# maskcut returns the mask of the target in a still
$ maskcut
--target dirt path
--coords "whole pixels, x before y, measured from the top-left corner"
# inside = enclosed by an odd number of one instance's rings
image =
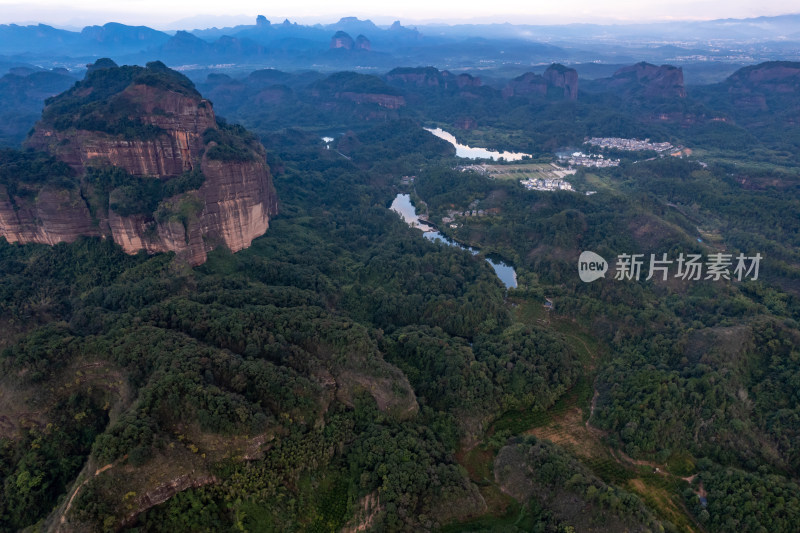
[[[127,454],[113,463],[108,464],[96,470],[92,476],[88,477],[76,487],[69,499],[62,514],[61,515],[59,523],[61,525],[65,524],[67,515],[75,498],[83,487],[92,479],[102,473],[112,468],[128,457]]]
[[[556,330],[563,334],[576,351],[580,353],[580,345],[586,352],[587,358],[581,358],[585,379],[593,379],[591,400],[587,406],[576,395],[563,406],[550,412],[547,422],[522,432],[564,447],[592,469],[613,468],[609,465],[615,464],[623,468],[631,475],[621,486],[643,497],[659,516],[677,525],[680,530],[688,533],[703,532],[703,528],[687,508],[680,494],[673,493],[647,473],[640,471],[639,467],[646,467],[665,479],[680,479],[690,484],[695,480],[695,476],[679,477],[668,472],[665,465],[645,460],[631,458],[622,451],[609,446],[605,438],[609,433],[592,425],[591,421],[596,413],[599,398],[598,381],[596,374],[599,357],[584,339],[562,326],[578,327],[572,320],[569,324],[554,324]],[[477,482],[485,476],[474,476],[467,453],[462,452],[458,462],[468,467],[471,479]],[[705,492],[701,488],[696,493],[702,497]],[[487,468],[491,468],[491,463],[487,463]]]
[[[597,428],[594,428],[594,426],[591,426],[590,421],[594,414],[596,407],[596,403],[599,396],[599,393],[596,387],[596,379],[593,385],[593,395],[590,406],[590,411],[589,416],[586,421],[585,424],[586,429],[590,431],[594,430],[601,431]]]

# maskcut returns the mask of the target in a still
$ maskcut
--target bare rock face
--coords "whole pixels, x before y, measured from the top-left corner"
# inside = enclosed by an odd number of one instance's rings
[[[506,99],[510,97],[541,98],[547,97],[560,99],[577,100],[578,88],[578,75],[576,70],[557,64],[553,64],[541,75],[529,72],[511,80],[501,92]]]
[[[727,89],[733,103],[737,107],[743,109],[765,111],[772,109],[787,111],[797,107],[796,101],[793,97],[800,93],[800,62],[774,61],[742,68],[738,70],[726,80]]]
[[[542,97],[546,95],[547,91],[547,83],[544,78],[540,75],[529,72],[516,78],[512,79],[502,91],[503,96],[507,98],[514,96],[524,96],[522,97],[537,96]]]
[[[360,50],[371,51],[371,43],[369,39],[363,35],[358,35],[355,42],[355,48]]]
[[[277,213],[277,200],[263,146],[237,129],[218,126],[211,104],[198,95],[188,80],[160,65],[147,69],[111,66],[107,68],[106,79],[133,77],[135,81],[109,96],[109,109],[135,110],[135,115],[108,116],[84,115],[79,103],[97,89],[89,81],[50,101],[27,143],[29,147],[48,152],[74,169],[79,185],[72,188],[45,186],[34,196],[16,197],[0,187],[0,234],[13,242],[35,242],[51,244],[74,240],[81,235],[112,237],[129,254],[143,249],[149,252],[175,252],[193,265],[204,263],[208,251],[223,245],[235,252],[244,248],[268,229],[270,217]],[[124,168],[133,180],[152,179],[169,180],[199,170],[204,178],[200,187],[160,199],[154,212],[116,212],[113,201],[105,205],[88,205],[98,184],[85,179],[89,166]],[[62,108],[79,111],[75,117],[57,113]],[[104,125],[106,132],[88,129],[93,124]],[[115,188],[107,196],[114,199]],[[183,84],[183,89],[169,84]]]
[[[198,192],[205,201],[206,205],[200,219],[203,235],[211,241],[222,241],[230,250],[235,251],[248,247],[252,240],[264,234],[269,226],[269,218],[278,212],[277,198],[262,149],[262,157],[254,161],[230,163],[204,158],[202,162],[202,170],[207,180]]]
[[[781,93],[795,93],[800,91],[800,62],[772,61],[740,69],[728,78],[732,90],[738,89],[744,91],[757,89],[770,92]]]
[[[667,65],[658,66],[644,62],[641,62],[630,66],[621,68],[610,78],[605,81],[609,89],[618,91],[630,96],[636,96],[640,95],[647,98],[685,98],[686,94],[682,69]]]
[[[82,235],[100,236],[99,228],[94,225],[88,207],[81,197],[79,189],[58,188],[46,186],[40,190],[36,198],[14,196],[10,194],[6,187],[0,186],[0,234],[10,242],[18,242],[22,243],[35,242],[53,245],[62,242],[72,242]]]
[[[351,36],[343,31],[337,31],[331,39],[330,45],[330,49],[339,49],[352,50],[355,44]]]
[[[128,254],[144,249],[151,253],[173,251],[188,259],[190,264],[197,265],[205,262],[207,252],[222,244],[234,252],[248,247],[252,240],[264,234],[269,226],[269,218],[277,212],[277,199],[265,162],[225,163],[204,158],[201,165],[207,181],[186,201],[196,200],[203,203],[202,211],[195,218],[185,222],[173,218],[151,221],[145,215],[121,216],[110,210],[109,225],[113,238]]]
[[[578,90],[578,76],[577,71],[559,64],[553,64],[544,72],[543,77],[549,87],[563,89],[563,98],[570,100],[577,100]]]
[[[203,147],[203,133],[208,129],[217,127],[211,104],[207,101],[141,84],[128,86],[122,93],[123,100],[131,103],[140,109],[142,122],[164,130],[165,134],[151,139],[130,139],[97,131],[68,129],[60,131],[50,124],[40,122],[26,144],[29,148],[50,152],[80,172],[89,164],[103,162],[124,168],[133,175],[142,176],[172,177],[192,169],[194,160]]]

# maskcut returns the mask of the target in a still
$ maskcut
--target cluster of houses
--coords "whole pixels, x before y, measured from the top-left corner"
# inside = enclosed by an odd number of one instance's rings
[[[574,152],[568,156],[559,156],[561,160],[571,166],[600,167],[614,167],[619,165],[620,161],[617,159],[606,158],[602,155],[592,154],[585,154],[581,152]]]
[[[631,151],[641,151],[650,150],[658,152],[664,152],[673,150],[673,145],[668,142],[652,143],[649,138],[642,140],[636,139],[609,137],[611,138],[599,138],[595,137],[585,141],[587,144],[604,148]]]
[[[463,165],[456,167],[459,171],[466,172],[471,171],[480,174],[485,175],[489,173],[487,165],[481,164],[471,164],[469,165]]]
[[[447,224],[452,228],[459,226],[455,223],[456,217],[479,217],[490,216],[499,214],[500,210],[499,208],[491,208],[489,209],[468,209],[464,211],[449,210],[447,216],[442,217],[442,223]]]
[[[562,179],[553,179],[529,178],[531,179],[521,180],[521,184],[528,190],[547,191],[563,190],[570,191],[574,191],[572,185],[568,182]]]

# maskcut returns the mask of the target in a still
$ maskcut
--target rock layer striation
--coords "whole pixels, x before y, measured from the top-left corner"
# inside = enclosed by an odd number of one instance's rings
[[[203,264],[209,251],[222,245],[235,252],[247,247],[269,227],[269,219],[277,213],[277,200],[263,146],[242,130],[218,124],[211,103],[198,94],[189,80],[159,64],[149,64],[147,68],[110,66],[102,69],[91,69],[85,80],[66,93],[48,101],[43,116],[26,143],[28,147],[47,152],[72,167],[76,177],[74,184],[43,185],[32,194],[18,194],[0,185],[0,234],[10,242],[51,244],[74,241],[80,236],[105,236],[120,244],[126,252],[175,252],[193,265]],[[205,178],[200,186],[160,200],[155,212],[119,213],[108,200],[103,206],[93,202],[97,188],[105,186],[86,179],[90,167],[120,167],[136,180],[153,179],[169,181],[199,170]],[[132,79],[130,84],[102,99],[92,98],[101,84],[126,76]],[[98,116],[96,109],[124,109],[122,114]],[[105,131],[86,127],[93,124],[105,124]],[[62,108],[75,114],[65,117]]]

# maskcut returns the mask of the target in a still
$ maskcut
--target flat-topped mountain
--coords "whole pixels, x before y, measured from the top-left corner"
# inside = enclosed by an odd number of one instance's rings
[[[541,75],[529,72],[511,80],[503,90],[503,96],[507,98],[512,96],[531,97],[543,97],[548,96],[572,100],[577,100],[578,92],[578,75],[576,70],[559,64],[553,64]]]
[[[722,84],[722,88],[727,92],[731,107],[738,110],[785,111],[798,108],[796,97],[800,91],[800,62],[774,61],[746,67],[738,70],[733,74]]]
[[[738,70],[728,78],[727,82],[732,88],[745,89],[757,89],[779,93],[797,92],[800,87],[800,62],[780,61],[771,61],[742,68]]]
[[[685,98],[686,94],[682,69],[669,65],[657,66],[644,61],[618,69],[610,78],[596,79],[588,85],[593,92],[615,92],[626,98]]]
[[[401,86],[430,87],[434,87],[446,89],[460,89],[466,87],[478,87],[482,86],[482,81],[479,77],[475,77],[466,73],[456,75],[446,70],[441,71],[434,67],[398,67],[386,74],[385,78],[390,84]]]
[[[189,79],[157,62],[142,66],[117,66],[112,60],[100,60],[90,67],[84,80],[62,94],[47,100],[42,116],[25,145],[45,153],[68,165],[69,171],[61,170],[59,181],[32,173],[34,180],[16,180],[8,173],[0,183],[0,234],[10,241],[53,243],[76,240],[80,235],[98,235],[114,238],[128,253],[174,251],[195,265],[205,262],[207,252],[221,244],[237,252],[267,230],[270,217],[277,212],[277,200],[262,145],[243,128],[218,122],[210,102],[202,98]],[[6,159],[18,157],[8,153]]]
[[[790,139],[793,134],[792,130],[800,123],[800,62],[778,61],[771,61],[741,68],[719,83],[691,88],[691,97],[708,107],[719,111],[726,120],[760,133],[766,130],[767,135],[782,129],[781,138]]]
[[[358,104],[376,105],[381,108],[392,110],[396,110],[406,105],[405,97],[399,90],[386,84],[383,80],[375,76],[348,72],[336,73],[316,82],[311,86],[310,91],[312,96],[321,100],[323,107],[330,108],[343,101]],[[380,113],[380,117],[388,116]]]

